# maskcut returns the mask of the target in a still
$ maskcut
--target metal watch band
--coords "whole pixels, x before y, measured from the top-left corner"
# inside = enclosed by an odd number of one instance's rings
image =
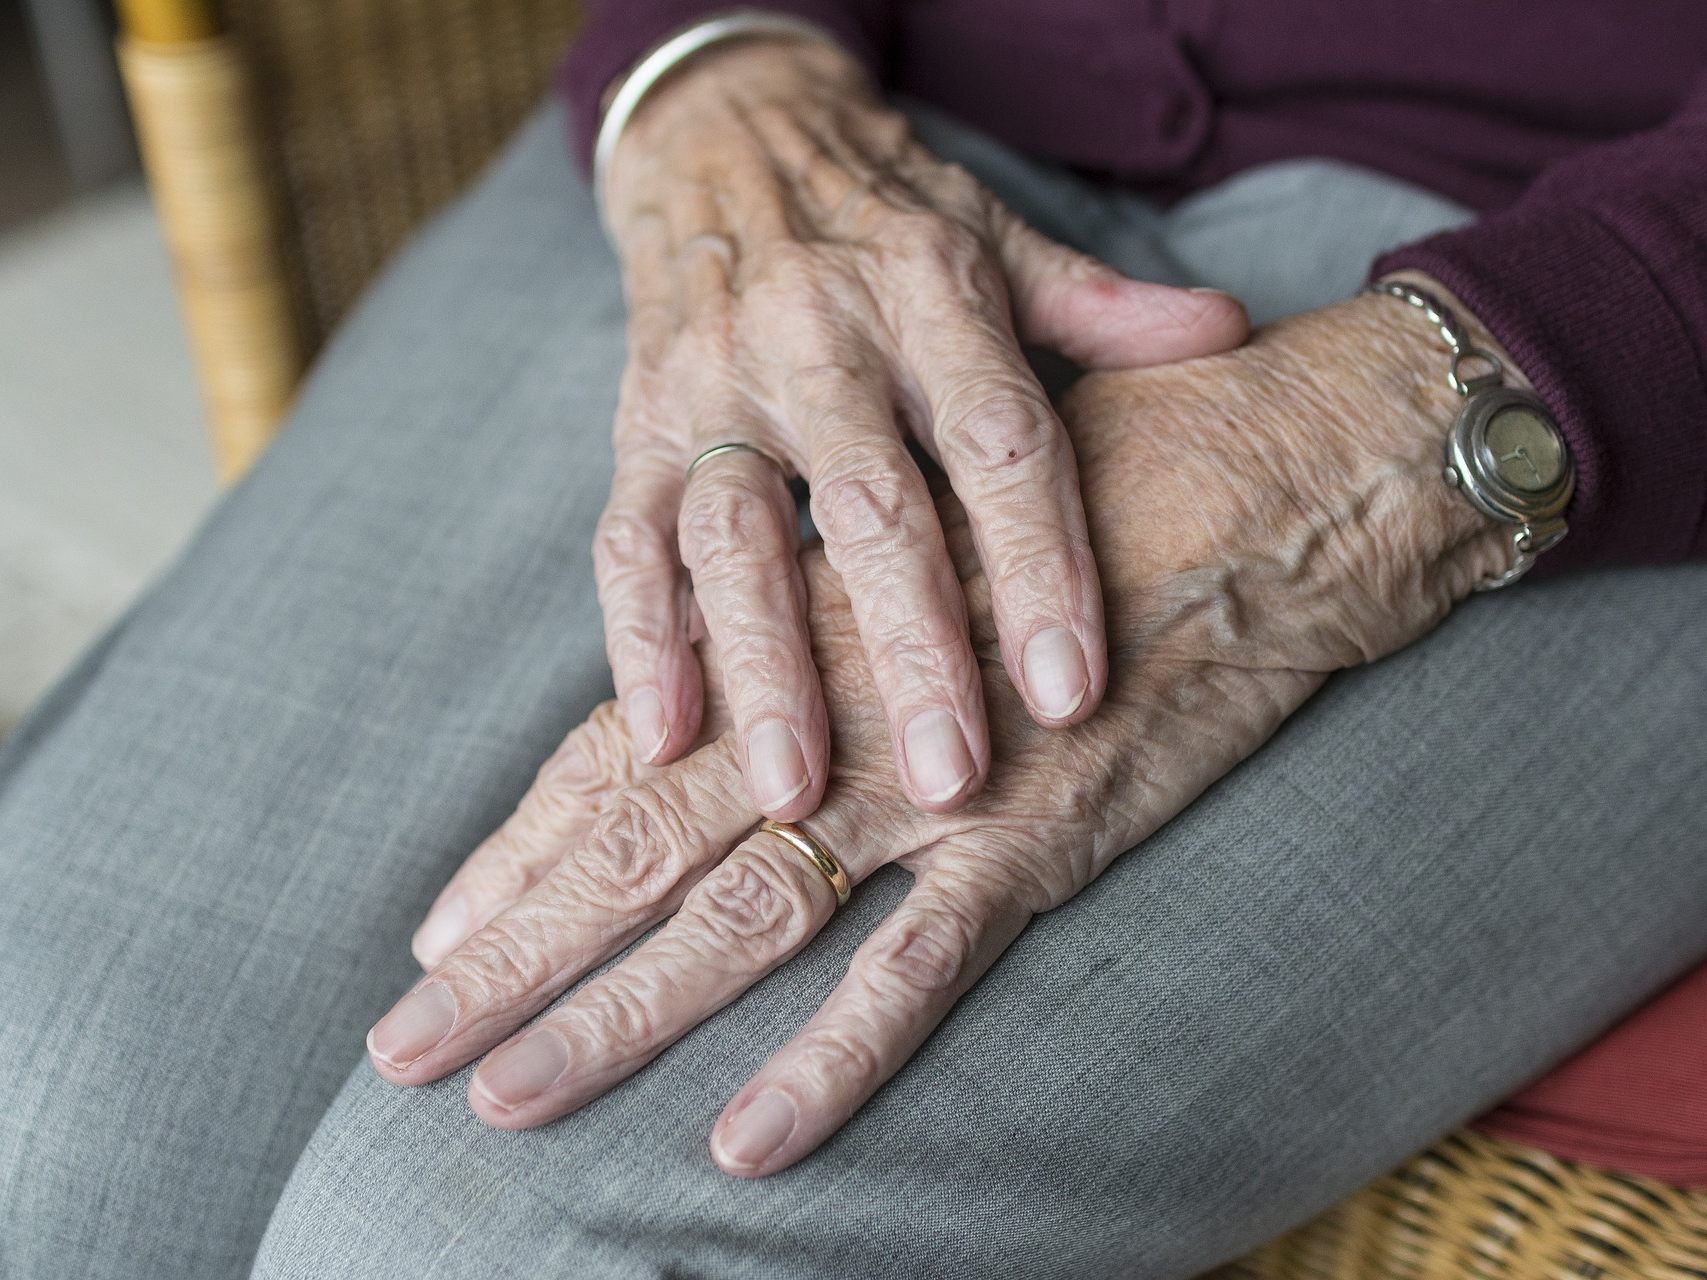
[[[609,234],[605,194],[608,174],[620,136],[643,100],[666,76],[690,58],[709,47],[735,39],[769,35],[811,40],[835,45],[839,43],[829,31],[803,19],[755,10],[735,10],[701,21],[675,34],[644,56],[622,80],[603,115],[596,138],[593,157],[593,192],[601,223]]]
[[[1527,390],[1505,385],[1505,367],[1497,355],[1478,346],[1452,311],[1431,293],[1399,281],[1385,280],[1367,285],[1366,292],[1391,296],[1417,309],[1436,327],[1451,357],[1446,380],[1464,402],[1448,437],[1444,478],[1485,515],[1512,526],[1513,563],[1506,571],[1478,583],[1475,590],[1488,591],[1511,585],[1527,573],[1539,555],[1561,541],[1569,530],[1562,515],[1574,491],[1574,467],[1561,432],[1544,403]]]

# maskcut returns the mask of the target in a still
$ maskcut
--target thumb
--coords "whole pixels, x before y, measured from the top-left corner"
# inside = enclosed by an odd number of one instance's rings
[[[1056,350],[1086,369],[1141,367],[1217,353],[1239,346],[1249,334],[1249,320],[1241,301],[1220,291],[1197,291],[1130,279],[1106,264],[1045,237],[1016,218],[1009,217],[1000,240],[1000,252],[1009,282],[1016,327],[1022,341]]]

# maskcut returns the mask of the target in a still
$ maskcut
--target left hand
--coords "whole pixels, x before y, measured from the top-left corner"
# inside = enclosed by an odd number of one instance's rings
[[[1236,300],[1131,279],[1027,226],[966,171],[935,156],[878,94],[854,57],[817,40],[733,41],[698,55],[654,90],[622,132],[605,194],[629,309],[629,357],[614,425],[614,486],[594,540],[594,562],[614,682],[644,758],[662,766],[682,756],[702,729],[701,661],[686,637],[689,609],[698,609],[714,641],[753,801],[770,818],[796,820],[817,808],[828,774],[828,726],[813,657],[790,475],[810,480],[813,518],[847,595],[888,721],[901,787],[918,807],[937,812],[959,809],[983,786],[990,757],[987,719],[962,598],[929,490],[908,443],[933,456],[961,498],[991,585],[991,608],[1009,672],[1039,724],[1065,728],[1093,713],[1106,670],[1101,600],[1069,440],[1019,344],[1050,346],[1085,367],[1123,367],[1187,358],[1242,343],[1249,323]],[[748,448],[715,456],[688,480],[695,459],[732,442]]]
[[[1431,629],[1480,577],[1506,567],[1510,541],[1441,482],[1441,446],[1454,404],[1427,327],[1391,299],[1363,297],[1272,326],[1240,351],[1168,367],[1086,377],[1062,409],[1082,461],[1086,505],[1106,592],[1112,675],[1103,709],[1071,733],[1039,729],[1002,673],[987,595],[964,524],[950,501],[942,507],[985,669],[995,751],[989,787],[961,813],[924,814],[899,792],[882,711],[840,583],[815,552],[805,556],[814,641],[836,743],[825,803],[805,824],[856,882],[896,860],[916,877],[912,893],[866,943],[820,1011],[732,1100],[712,1132],[712,1154],[727,1172],[756,1177],[784,1168],[820,1145],[895,1071],[1034,916],[1065,901],[1250,753],[1336,669],[1383,656]],[[521,1129],[557,1118],[601,1094],[806,945],[836,907],[821,873],[777,838],[759,832],[727,732],[672,766],[638,777],[619,718],[606,707],[576,733],[497,838],[471,860],[433,910],[463,912],[461,931],[490,920],[452,952],[423,955],[434,967],[369,1036],[375,1069],[397,1084],[426,1084],[495,1049],[470,1081],[470,1106],[491,1125]],[[657,935],[523,1033],[515,1030],[582,976],[666,917]]]

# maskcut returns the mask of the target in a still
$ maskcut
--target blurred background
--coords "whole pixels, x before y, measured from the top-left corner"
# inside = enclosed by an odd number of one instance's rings
[[[575,0],[0,0],[0,734],[171,558],[215,499],[219,480],[236,481],[280,428],[311,360],[383,265],[422,220],[468,185],[543,94],[579,20]]]
[[[14,723],[55,677],[169,559],[215,498],[216,479],[166,253],[142,179],[113,54],[114,17],[104,0],[0,0],[0,735]]]

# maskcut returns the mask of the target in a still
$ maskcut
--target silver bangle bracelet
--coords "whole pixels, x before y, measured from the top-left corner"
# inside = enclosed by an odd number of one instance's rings
[[[737,10],[702,21],[674,35],[645,56],[622,81],[599,125],[593,157],[593,191],[601,222],[610,233],[605,194],[609,170],[622,132],[645,97],[660,81],[689,58],[711,46],[738,38],[771,35],[813,40],[834,45],[838,43],[829,31],[805,20],[758,10]]]

